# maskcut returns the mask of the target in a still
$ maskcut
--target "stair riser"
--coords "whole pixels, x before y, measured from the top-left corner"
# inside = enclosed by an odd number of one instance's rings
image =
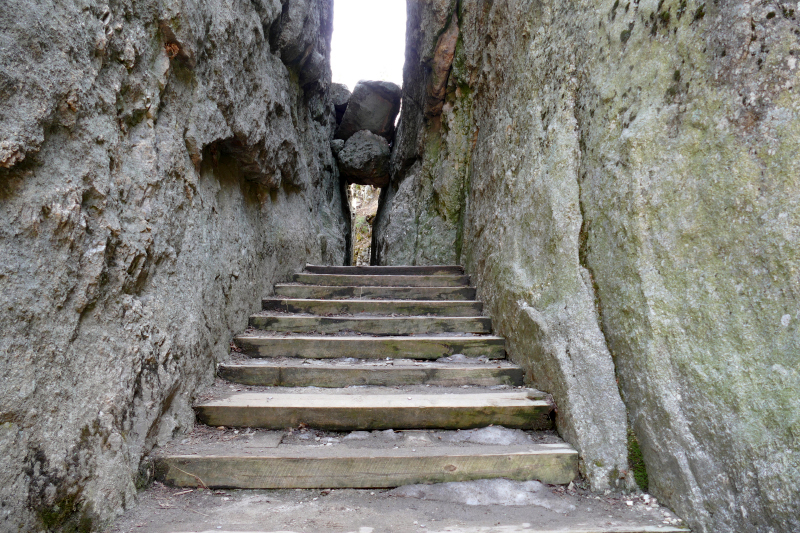
[[[483,304],[479,302],[435,301],[422,302],[418,301],[364,300],[304,300],[265,298],[262,302],[262,310],[267,311],[278,311],[290,313],[305,313],[319,315],[362,314],[417,316],[429,315],[451,317],[476,317],[481,315]]]
[[[252,316],[249,321],[251,327],[267,331],[299,333],[309,333],[313,332],[328,334],[349,331],[374,335],[401,335],[447,333],[460,332],[480,334],[491,334],[491,320],[487,318],[430,318],[426,317],[412,318],[379,318],[357,319],[338,317],[305,317],[286,315],[288,316]]]
[[[360,286],[405,287],[463,287],[469,285],[469,276],[448,275],[428,276],[357,275],[301,274],[293,275],[293,282],[313,285],[336,286]]]
[[[519,368],[486,368],[464,369],[428,368],[378,368],[370,369],[295,367],[266,367],[262,365],[247,366],[233,365],[224,365],[219,368],[219,376],[229,381],[252,386],[319,387],[345,387],[353,385],[396,386],[422,384],[450,387],[467,385],[480,386],[494,386],[498,385],[521,386],[523,382],[523,371]]]
[[[490,359],[500,359],[505,358],[504,341],[477,337],[454,340],[435,341],[428,339],[405,338],[335,337],[295,338],[287,337],[262,338],[241,336],[236,338],[236,344],[250,357],[295,357],[321,359],[333,359],[347,357],[366,359],[404,358],[424,360],[433,360],[455,354],[462,354],[473,357],[485,356]]]
[[[352,407],[280,407],[200,405],[195,408],[199,422],[214,426],[245,427],[272,429],[283,429],[304,424],[314,428],[335,431],[402,429],[469,429],[489,426],[493,424],[513,428],[536,430],[552,429],[553,425],[549,417],[549,406],[507,406],[394,408]]]
[[[358,276],[369,275],[402,275],[406,276],[411,275],[415,276],[436,275],[464,275],[464,271],[463,267],[457,266],[319,266],[307,265],[304,270],[306,273],[321,274],[358,275]]]
[[[200,487],[197,477],[210,488],[268,489],[311,488],[390,488],[409,484],[454,482],[480,479],[501,478],[516,480],[537,480],[549,484],[567,484],[577,476],[577,453],[554,453],[550,454],[527,454],[471,456],[398,457],[338,458],[313,459],[307,458],[211,457],[181,457],[160,459],[156,466],[157,480],[179,487]]]
[[[395,300],[440,300],[451,301],[476,300],[476,289],[468,287],[356,287],[352,286],[342,287],[332,287],[308,285],[289,285],[279,284],[275,286],[275,294],[280,297],[311,299],[342,299],[357,298],[364,299],[377,298]]]

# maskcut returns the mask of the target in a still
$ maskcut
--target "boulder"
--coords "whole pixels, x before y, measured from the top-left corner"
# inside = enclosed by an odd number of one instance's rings
[[[359,81],[351,96],[340,125],[336,133],[336,138],[347,140],[357,132],[364,130],[368,130],[391,141],[394,134],[394,122],[400,108],[401,88],[394,83],[382,81]]]
[[[338,154],[338,167],[341,175],[347,182],[378,187],[386,186],[389,182],[389,164],[391,152],[389,145],[385,138],[365,129],[354,134],[345,142],[344,147]]]
[[[347,108],[352,94],[346,85],[338,83],[331,83],[330,93],[331,99],[335,109],[337,124],[340,124]]]

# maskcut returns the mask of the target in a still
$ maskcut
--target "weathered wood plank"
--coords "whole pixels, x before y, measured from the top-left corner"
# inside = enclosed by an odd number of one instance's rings
[[[368,336],[310,336],[296,335],[281,337],[252,334],[243,334],[235,337],[235,342],[244,352],[252,357],[298,357],[322,359],[332,359],[346,357],[362,359],[406,358],[430,360],[457,354],[461,354],[472,357],[485,356],[491,359],[501,359],[505,357],[504,338],[494,336],[407,336],[403,337],[395,336],[372,337]]]
[[[294,427],[305,424],[311,427],[336,431],[397,429],[468,429],[488,426],[492,424],[521,429],[551,429],[552,422],[549,416],[551,405],[546,401],[529,398],[525,392],[504,393],[493,392],[476,394],[366,394],[362,395],[328,394],[237,393],[223,399],[206,401],[195,406],[198,421],[213,426],[253,427],[271,429]]]
[[[476,289],[471,287],[375,287],[353,286],[331,286],[284,284],[275,284],[275,292],[278,297],[309,299],[348,299],[352,298],[365,299],[414,300],[475,300],[476,294]]]
[[[523,382],[523,371],[520,367],[477,365],[456,366],[452,364],[425,363],[421,365],[395,366],[379,366],[359,364],[346,365],[338,364],[316,365],[306,365],[298,363],[265,364],[222,364],[218,370],[218,375],[226,380],[247,385],[267,386],[302,387],[310,386],[323,387],[345,387],[353,385],[394,386],[425,384],[437,386],[458,387],[465,385],[480,386],[491,386],[500,385],[521,386]]]
[[[483,308],[482,302],[474,301],[443,301],[391,300],[339,300],[278,298],[271,297],[262,299],[262,309],[266,311],[278,311],[290,313],[306,313],[319,315],[364,314],[390,315],[394,314],[410,316],[433,315],[440,316],[473,317],[480,316]]]
[[[157,478],[161,481],[175,486],[192,487],[199,485],[198,478],[210,488],[269,489],[304,488],[386,488],[419,483],[437,483],[502,477],[514,480],[536,480],[550,484],[567,484],[577,476],[578,456],[576,451],[566,446],[551,447],[534,445],[530,446],[510,446],[489,451],[484,447],[445,447],[392,450],[344,450],[340,447],[317,448],[312,454],[307,447],[279,447],[273,452],[268,450],[255,456],[206,455],[202,456],[170,456],[159,458],[156,467]]]
[[[293,282],[314,285],[337,286],[370,286],[413,287],[456,287],[469,285],[469,276],[463,275],[398,276],[392,275],[348,275],[299,273],[293,275]]]
[[[323,274],[366,275],[442,275],[450,274],[455,275],[464,275],[464,268],[461,266],[447,265],[429,266],[328,266],[306,265],[304,271],[308,273]]]
[[[373,335],[405,335],[461,332],[479,334],[491,334],[491,320],[487,317],[343,317],[301,316],[279,313],[254,315],[249,318],[250,327],[267,331],[298,333],[322,333],[326,334],[350,331]]]

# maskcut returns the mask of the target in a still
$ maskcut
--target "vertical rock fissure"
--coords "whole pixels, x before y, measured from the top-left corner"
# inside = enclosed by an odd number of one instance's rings
[[[626,488],[631,488],[638,485],[641,490],[648,490],[647,485],[640,480],[647,479],[646,472],[642,473],[646,466],[641,458],[641,452],[639,446],[625,401],[624,390],[620,383],[619,371],[617,367],[615,353],[608,341],[603,313],[603,306],[599,288],[592,267],[589,263],[590,234],[591,230],[585,203],[583,184],[588,172],[583,165],[583,150],[586,145],[584,135],[586,130],[576,106],[573,110],[573,117],[575,121],[578,138],[577,152],[579,161],[576,174],[576,184],[578,191],[578,204],[581,220],[578,241],[578,259],[580,267],[586,272],[585,278],[589,283],[597,319],[597,326],[602,338],[602,343],[610,356],[614,367],[614,374],[620,399],[625,405],[626,416],[625,422],[627,461],[627,471],[621,473],[625,480]],[[632,464],[632,459],[634,455],[637,460],[637,464]],[[574,98],[575,103],[580,100],[576,94]]]

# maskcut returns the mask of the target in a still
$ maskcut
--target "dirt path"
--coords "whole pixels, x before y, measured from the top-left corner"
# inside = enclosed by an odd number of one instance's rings
[[[575,509],[557,513],[539,505],[514,506],[480,505],[424,500],[394,496],[389,490],[262,490],[254,491],[232,490],[213,491],[172,488],[156,483],[152,488],[142,494],[139,505],[124,515],[109,529],[107,533],[127,533],[142,532],[165,533],[219,531],[281,532],[347,532],[368,533],[445,532],[496,533],[556,531],[645,531],[647,525],[654,531],[674,531],[679,522],[673,514],[658,505],[646,505],[641,497],[599,496],[579,488],[547,487],[544,501],[555,509]]]

